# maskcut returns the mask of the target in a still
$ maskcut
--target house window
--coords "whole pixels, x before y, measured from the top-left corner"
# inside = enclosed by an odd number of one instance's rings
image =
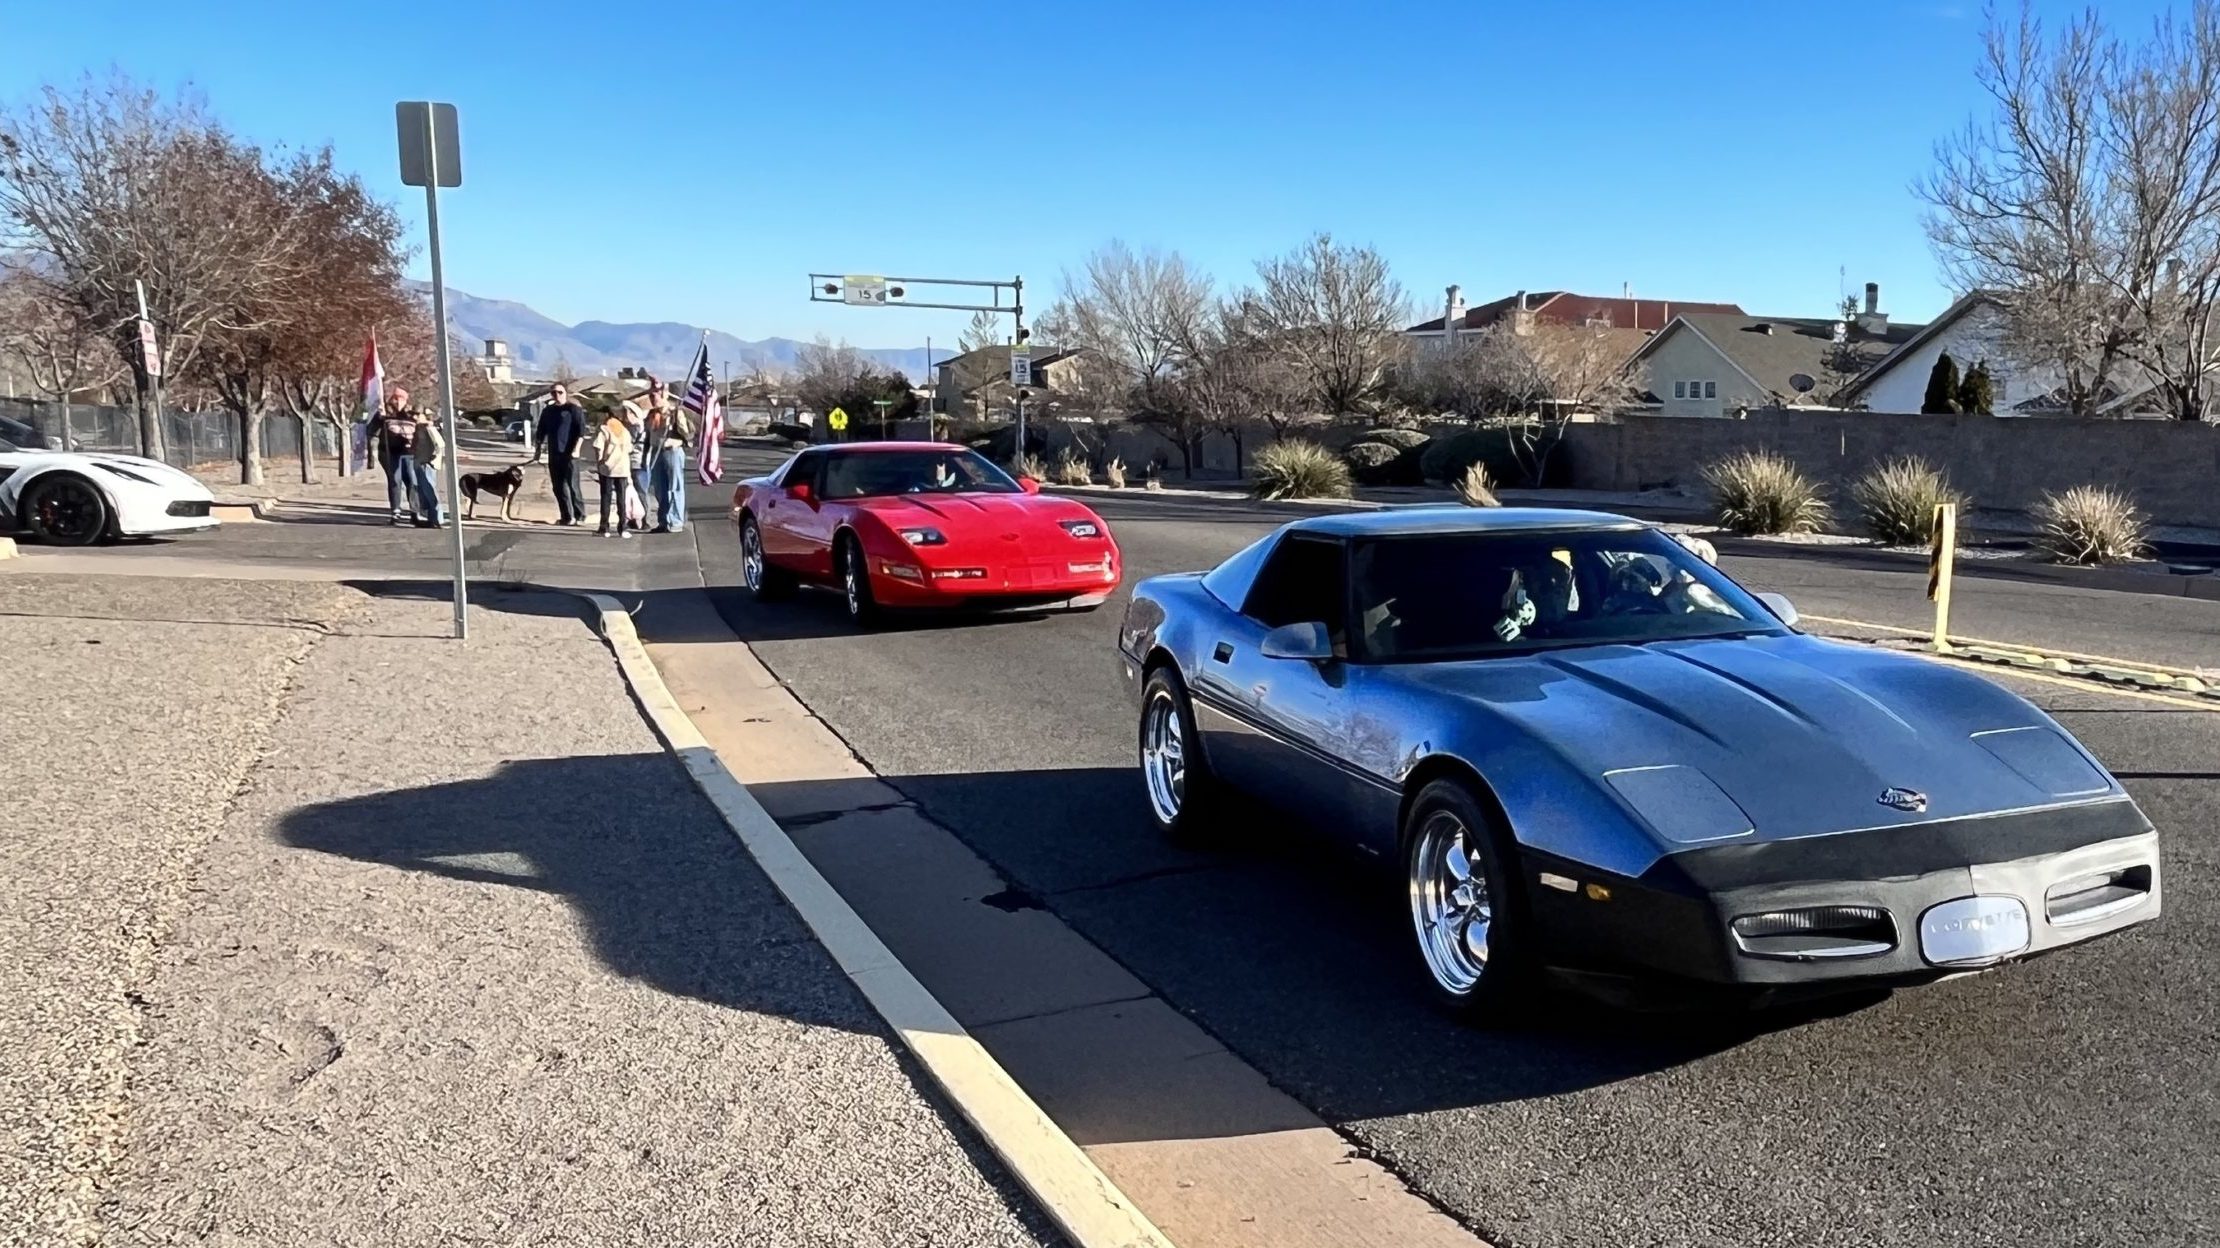
[[[1687,383],[1683,381],[1676,381],[1674,384],[1674,399],[1684,399],[1687,397],[1686,392]]]
[[[1706,399],[1713,399],[1717,398],[1716,383],[1713,381],[1704,381],[1703,386],[1704,393],[1702,397]]]

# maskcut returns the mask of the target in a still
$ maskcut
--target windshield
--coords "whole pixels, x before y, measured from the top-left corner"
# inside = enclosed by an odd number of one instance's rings
[[[1020,485],[990,462],[973,451],[950,449],[921,449],[913,451],[870,451],[830,455],[826,462],[822,498],[831,499],[926,493],[1021,493]]]
[[[1786,631],[1774,616],[1741,588],[1664,533],[1647,529],[1618,532],[1472,534],[1387,538],[1358,545],[1352,564],[1359,653],[1371,661],[1455,658],[1581,645],[1618,644]]]

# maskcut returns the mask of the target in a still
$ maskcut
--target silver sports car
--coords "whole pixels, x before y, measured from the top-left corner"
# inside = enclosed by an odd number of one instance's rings
[[[1119,633],[1121,671],[1139,701],[1139,761],[1155,821],[1174,838],[1208,836],[1230,791],[1273,801],[1349,838],[1364,853],[1399,864],[1408,892],[1412,945],[1434,996],[1454,1012],[1483,1015],[1544,969],[1607,987],[1663,977],[1761,989],[1919,981],[2056,949],[2153,919],[2161,909],[2157,833],[2112,775],[2041,710],[1977,675],[1920,658],[1805,636],[1785,598],[1752,595],[1658,528],[1614,515],[1556,510],[1426,508],[1322,516],[1289,524],[1206,573],[1158,576],[1137,586]]]

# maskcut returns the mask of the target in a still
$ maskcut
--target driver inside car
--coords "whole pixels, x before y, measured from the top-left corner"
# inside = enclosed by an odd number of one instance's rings
[[[1502,611],[1492,631],[1499,641],[1511,642],[1529,634],[1545,637],[1568,616],[1574,593],[1574,581],[1571,568],[1552,558],[1534,569],[1514,570],[1503,598]]]

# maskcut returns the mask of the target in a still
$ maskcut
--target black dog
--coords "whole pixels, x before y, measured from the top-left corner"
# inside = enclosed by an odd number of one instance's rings
[[[512,466],[502,472],[489,474],[467,473],[461,475],[459,481],[460,489],[467,499],[466,518],[474,518],[476,502],[481,491],[500,500],[502,520],[512,520],[511,506],[524,485],[525,475],[520,466]]]

